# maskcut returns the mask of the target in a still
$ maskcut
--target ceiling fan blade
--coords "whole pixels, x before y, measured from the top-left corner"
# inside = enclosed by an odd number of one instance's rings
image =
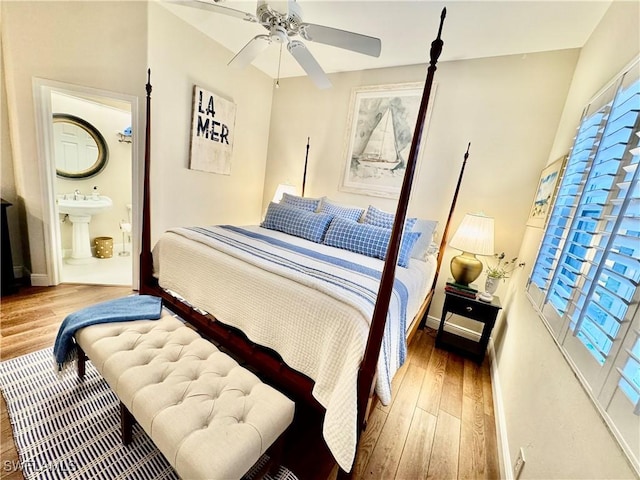
[[[192,7],[201,9],[216,13],[223,14],[251,22],[257,22],[255,15],[239,10],[200,0],[165,0],[170,3]]]
[[[301,36],[307,40],[325,44],[361,53],[375,57],[379,57],[381,50],[381,40],[377,38],[352,32],[315,24],[303,23],[300,29]]]
[[[301,41],[293,40],[287,45],[287,49],[300,65],[318,88],[323,89],[330,88],[332,85],[325,73],[307,48]]]
[[[227,65],[238,68],[242,68],[248,65],[262,52],[271,44],[271,38],[267,35],[258,35],[248,42],[232,59]]]

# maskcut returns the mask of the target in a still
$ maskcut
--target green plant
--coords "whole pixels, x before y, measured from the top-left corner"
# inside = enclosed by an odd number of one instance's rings
[[[509,278],[509,275],[516,269],[524,266],[526,262],[517,263],[517,256],[510,260],[504,261],[505,253],[503,252],[499,254],[494,254],[493,259],[494,264],[490,264],[487,260],[487,276],[492,278],[501,279]]]

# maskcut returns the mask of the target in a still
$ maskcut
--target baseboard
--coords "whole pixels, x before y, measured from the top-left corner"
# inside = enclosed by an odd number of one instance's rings
[[[490,338],[488,349],[492,387],[494,414],[496,425],[498,453],[500,461],[501,474],[501,478],[507,480],[514,480],[512,463],[510,457],[507,432],[507,425],[501,388],[498,371],[498,367],[493,338]]]
[[[30,277],[31,285],[34,286],[49,286],[50,284],[48,275],[44,274],[31,274]]]
[[[481,335],[477,332],[473,330],[463,327],[453,323],[447,323],[447,330],[452,332],[459,336],[475,341],[479,341]],[[440,322],[439,318],[428,316],[426,322],[426,326],[435,330],[438,330]]]
[[[506,480],[514,480],[512,464],[510,457],[507,434],[507,426],[498,371],[497,359],[493,342],[493,338],[490,338],[487,351],[490,364],[490,374],[491,376],[494,412],[496,427],[498,454],[501,472],[500,478]],[[476,332],[449,322],[447,328],[458,335],[475,341],[479,340],[480,335]],[[439,328],[440,320],[439,318],[428,316],[426,323],[427,327],[437,330]]]

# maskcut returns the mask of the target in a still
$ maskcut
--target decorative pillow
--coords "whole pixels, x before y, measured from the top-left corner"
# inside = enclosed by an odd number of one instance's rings
[[[316,212],[322,199],[320,198],[308,198],[292,195],[284,192],[280,204],[286,205],[307,211]]]
[[[332,218],[329,214],[308,212],[288,205],[279,204],[271,202],[269,206],[263,222],[261,226],[265,228],[279,231],[315,242],[320,244]]]
[[[325,235],[323,243],[327,245],[351,251],[369,256],[374,258],[385,259],[392,230],[384,228],[356,222],[338,217],[334,217]],[[398,265],[402,267],[407,267],[409,262],[411,249],[420,235],[420,232],[407,232],[403,236],[398,257]]]
[[[395,214],[382,211],[371,205],[369,205],[364,219],[364,223],[389,229],[392,229],[394,221]],[[405,223],[405,231],[411,231],[417,219],[415,218],[406,218]]]
[[[354,221],[358,222],[364,212],[364,208],[352,207],[345,206],[335,203],[325,199],[322,203],[320,211],[324,213]]]
[[[438,222],[433,220],[417,219],[413,227],[412,231],[421,233],[411,252],[411,258],[422,260],[425,260],[428,253],[430,251],[434,235]]]

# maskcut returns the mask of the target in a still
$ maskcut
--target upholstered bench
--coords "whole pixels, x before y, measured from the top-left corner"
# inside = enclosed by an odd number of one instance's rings
[[[83,377],[85,353],[120,399],[124,442],[131,440],[131,415],[138,422],[181,477],[187,479],[225,479],[242,477],[272,445],[281,443],[282,435],[293,419],[294,403],[278,391],[260,381],[257,377],[178,320],[167,314],[160,319],[98,324],[78,330],[75,336],[79,351],[78,372]]]

